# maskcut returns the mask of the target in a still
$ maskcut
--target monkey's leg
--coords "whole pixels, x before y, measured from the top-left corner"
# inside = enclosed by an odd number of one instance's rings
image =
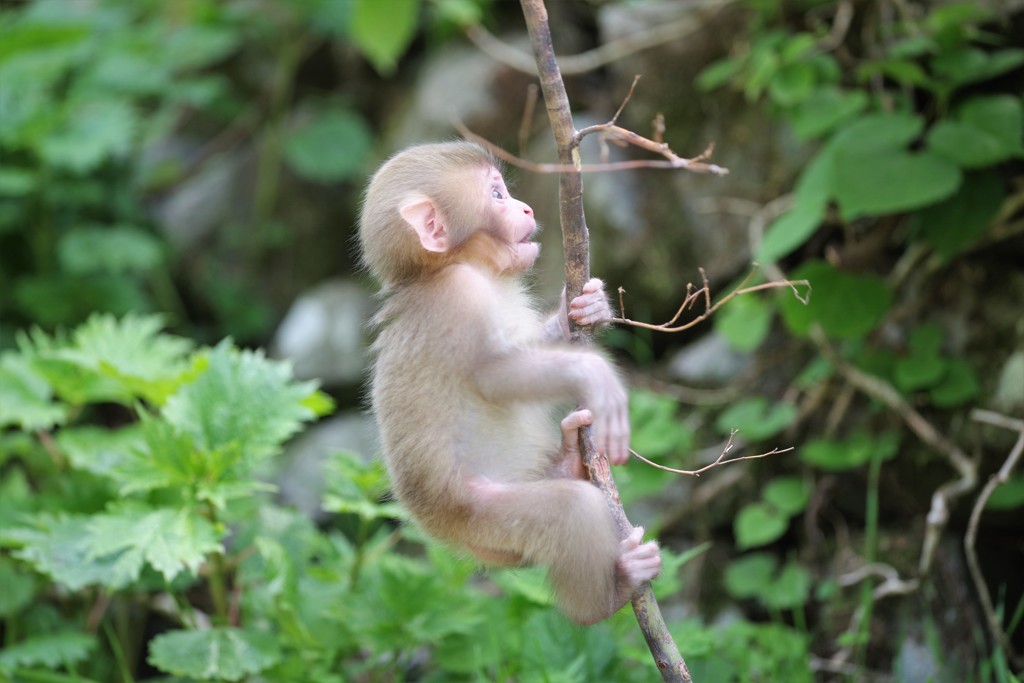
[[[591,624],[605,618],[622,605],[618,594],[620,545],[609,510],[599,490],[591,484],[580,480],[558,479],[518,483],[493,482],[477,478],[470,485],[475,499],[471,519],[466,520],[467,546],[491,553],[506,553],[520,556],[525,563],[547,566],[549,579],[560,607],[568,617],[581,624]]]

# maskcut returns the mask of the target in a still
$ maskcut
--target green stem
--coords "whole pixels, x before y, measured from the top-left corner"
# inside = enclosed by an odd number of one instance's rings
[[[115,659],[122,683],[134,683],[134,679],[131,673],[131,669],[126,659],[123,648],[117,633],[116,633],[109,620],[103,619],[103,630]]]

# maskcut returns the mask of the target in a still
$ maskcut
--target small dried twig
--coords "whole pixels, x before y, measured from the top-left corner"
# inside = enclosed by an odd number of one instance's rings
[[[661,470],[674,473],[698,477],[703,473],[715,467],[744,460],[759,459],[773,455],[785,453],[793,450],[793,446],[782,449],[775,448],[768,452],[755,455],[745,456],[727,459],[725,457],[733,448],[733,438],[738,431],[737,429],[732,429],[726,444],[721,453],[715,461],[697,470],[685,470],[667,467],[654,462],[646,458],[630,448],[632,455],[648,465]]]
[[[993,604],[992,599],[978,561],[975,546],[981,515],[991,495],[999,485],[1006,483],[1024,453],[1024,420],[1011,418],[989,411],[975,409],[971,414],[972,420],[1016,431],[1019,436],[999,471],[989,479],[976,500],[972,510],[964,540],[964,547],[969,570],[981,603],[991,635],[1017,667],[1024,667],[1024,656],[1015,650],[1008,635],[1003,629]]]
[[[763,290],[784,287],[789,287],[798,300],[806,304],[809,300],[811,286],[808,280],[781,280],[749,286],[747,284],[757,272],[758,264],[754,266],[738,287],[717,302],[712,303],[710,284],[703,268],[699,269],[701,274],[702,286],[696,289],[692,283],[687,283],[686,296],[675,314],[669,321],[659,324],[646,323],[629,319],[625,315],[624,295],[625,291],[621,286],[619,289],[620,318],[613,318],[610,322],[623,324],[662,332],[675,333],[691,328],[709,317],[721,307],[737,296]],[[701,299],[704,304],[704,311],[689,321],[680,325],[675,324],[685,311],[695,306]],[[802,295],[797,287],[807,287],[807,293]]]
[[[670,149],[666,160],[642,159],[594,164],[582,164],[578,167],[570,163],[545,163],[533,162],[513,154],[475,133],[458,119],[452,119],[452,126],[464,137],[488,149],[498,158],[515,167],[539,174],[554,174],[576,172],[592,173],[642,169],[651,169],[686,170],[696,173],[719,175],[728,175],[728,169],[712,164],[705,163],[711,146],[699,155],[689,159],[678,157]],[[647,139],[620,128],[639,140]],[[659,145],[652,141],[647,141],[654,149]]]

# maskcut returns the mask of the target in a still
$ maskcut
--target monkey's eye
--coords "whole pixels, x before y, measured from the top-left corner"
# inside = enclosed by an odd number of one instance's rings
[[[502,199],[505,197],[504,196],[502,192],[499,188],[493,188],[492,191],[492,198],[497,199]]]

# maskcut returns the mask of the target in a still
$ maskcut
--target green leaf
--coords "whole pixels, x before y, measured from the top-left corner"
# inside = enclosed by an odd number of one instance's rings
[[[65,454],[73,467],[107,477],[114,476],[117,469],[123,466],[131,457],[132,452],[141,448],[144,442],[140,430],[134,426],[113,430],[90,426],[82,426],[62,429],[54,438],[61,452]]]
[[[116,556],[92,558],[88,530],[89,517],[57,517],[46,515],[39,515],[31,520],[31,526],[7,530],[3,535],[3,540],[21,546],[13,555],[33,565],[40,573],[48,575],[56,582],[74,592],[90,585],[97,584],[115,590],[127,587],[138,574],[139,567],[127,566]]]
[[[58,424],[63,424],[67,418],[66,408],[54,402],[50,385],[25,357],[10,352],[0,353],[0,428],[8,426],[16,426],[26,431],[47,430]]]
[[[128,315],[119,320],[111,315],[98,314],[92,316],[72,334],[74,345],[58,354],[59,358],[79,364],[118,381],[129,395],[139,395],[156,404],[162,404],[169,393],[177,388],[189,368],[184,357],[192,347],[190,340],[161,333],[163,322],[161,317]]]
[[[64,125],[41,141],[39,151],[42,159],[51,165],[77,173],[84,173],[92,170],[111,157],[128,153],[133,146],[138,125],[138,118],[132,106],[127,102],[113,99],[88,102],[69,102]]]
[[[693,432],[680,418],[678,401],[669,396],[641,390],[632,390],[630,394],[630,422],[633,427],[632,448],[647,458],[657,458],[673,454],[687,453],[693,449]]]
[[[986,504],[986,510],[1011,510],[1024,506],[1024,474],[1013,475],[1005,482],[999,485],[993,492]]]
[[[863,90],[843,91],[836,88],[827,88],[816,91],[789,114],[790,122],[797,137],[805,141],[822,136],[855,116],[868,106],[868,96]]]
[[[921,210],[915,217],[915,224],[919,235],[928,244],[947,262],[979,239],[990,227],[1003,201],[1005,194],[1002,178],[993,171],[967,174],[958,192],[947,200]]]
[[[898,151],[890,151],[884,154],[867,154],[862,149],[847,149],[837,152],[834,161],[834,194],[844,218],[850,220],[860,217],[902,212],[920,208],[951,196],[961,184],[961,172],[957,166],[937,155],[926,152],[912,154]]]
[[[757,253],[758,261],[769,262],[777,261],[805,243],[809,237],[815,233],[825,216],[827,204],[824,200],[805,203],[799,202],[772,222],[767,231]]]
[[[366,463],[355,453],[342,452],[334,455],[327,468],[327,487],[328,493],[324,495],[323,508],[327,512],[357,514],[364,522],[376,519],[401,519],[405,517],[401,507],[395,503],[381,503],[389,488],[387,473],[382,460],[376,459]]]
[[[5,557],[0,557],[0,584],[3,588],[0,592],[0,618],[12,617],[31,603],[35,593],[35,581],[32,575],[20,570],[16,564]]]
[[[777,540],[786,532],[789,522],[789,517],[775,506],[767,503],[757,502],[743,506],[734,521],[734,532],[737,548],[742,550],[765,545]]]
[[[200,450],[211,452],[224,449],[236,449],[250,462],[275,454],[286,439],[298,431],[302,424],[316,416],[304,403],[317,389],[314,382],[299,383],[292,381],[291,364],[267,360],[261,352],[241,351],[234,349],[225,341],[207,353],[209,367],[192,383],[184,386],[168,400],[162,412],[168,423],[193,439]]]
[[[18,667],[40,666],[52,669],[72,666],[88,659],[96,648],[96,637],[77,631],[63,630],[49,635],[34,635],[21,642],[7,643],[0,653],[0,672],[10,673]]]
[[[152,511],[138,506],[126,506],[115,513],[93,516],[88,524],[89,540],[89,555],[91,559],[115,556],[126,566],[141,567],[144,561],[171,582],[182,572],[186,570],[196,575],[207,554],[223,552],[212,524],[205,519],[186,510],[161,509]]]
[[[722,434],[727,434],[733,429],[737,429],[747,441],[761,441],[777,434],[791,424],[796,416],[796,408],[790,403],[770,403],[765,397],[753,397],[736,403],[721,413],[716,421],[716,427]]]
[[[809,597],[812,580],[808,571],[796,561],[790,560],[783,567],[781,572],[772,582],[769,588],[758,597],[767,607],[775,609],[792,609],[800,607],[806,603]]]
[[[790,516],[796,515],[804,510],[809,500],[810,492],[809,488],[801,478],[793,476],[775,478],[766,486],[762,494],[763,499],[784,513]]]
[[[109,227],[90,227],[73,229],[64,236],[58,245],[58,256],[63,268],[72,274],[88,274],[100,272],[116,273],[129,272],[146,273],[159,265],[163,259],[162,243],[154,236],[140,229],[130,226],[113,226]]]
[[[936,74],[946,80],[953,89],[990,79],[1017,68],[1024,63],[1024,49],[1005,49],[989,53],[977,48],[966,48],[958,51],[944,51],[932,60],[932,68]]]
[[[896,384],[902,391],[911,392],[934,386],[942,377],[946,371],[947,366],[946,361],[936,354],[915,353],[909,356],[899,359],[896,363],[894,377]]]
[[[148,661],[151,665],[166,673],[203,680],[236,681],[261,672],[275,665],[281,658],[280,650],[276,639],[269,634],[236,628],[223,627],[197,631],[176,630],[163,633],[150,640]]]
[[[368,58],[378,72],[385,76],[393,74],[399,58],[404,52],[414,36],[419,14],[420,0],[391,0],[384,2],[377,0],[357,0],[353,11],[351,29],[352,40],[360,51]]]
[[[764,341],[770,329],[773,311],[763,300],[753,295],[743,295],[731,301],[714,318],[714,327],[734,349],[741,351],[753,351]]]
[[[916,115],[897,114],[871,114],[860,117],[838,132],[830,143],[830,147],[845,154],[859,153],[865,156],[873,157],[879,154],[904,149],[917,138],[924,127],[924,120]]]
[[[953,408],[964,404],[977,398],[981,392],[981,386],[974,371],[967,362],[961,359],[950,359],[946,365],[946,373],[938,384],[932,388],[930,394],[933,404],[941,408]]]
[[[794,106],[808,99],[814,91],[817,81],[814,67],[806,61],[797,61],[786,65],[780,69],[769,85],[769,94],[773,102],[783,107],[789,107]]]
[[[773,556],[767,553],[754,553],[740,558],[732,562],[727,566],[724,576],[724,581],[727,592],[734,598],[743,599],[752,598],[762,593],[770,584],[777,569],[777,561]]]
[[[865,432],[858,432],[845,439],[840,440],[826,439],[819,439],[808,442],[799,449],[801,459],[808,464],[829,471],[844,471],[858,467],[866,463],[876,454],[884,460],[891,458],[896,454],[899,442],[898,435],[893,432],[886,432],[879,435],[877,439],[873,439],[871,435]]]
[[[779,307],[784,321],[792,332],[802,336],[807,335],[812,324],[818,323],[827,335],[841,339],[856,339],[862,337],[875,328],[889,309],[891,296],[887,287],[882,279],[873,275],[857,275],[836,270],[829,264],[819,261],[808,261],[790,275],[793,280],[806,279],[810,281],[812,289],[810,300],[806,305],[788,294],[779,300]]]
[[[745,59],[735,58],[726,58],[713,63],[701,71],[697,78],[696,83],[697,88],[702,91],[711,91],[724,85],[742,72],[747,63]]]
[[[285,142],[285,159],[298,173],[311,180],[327,183],[352,179],[361,176],[372,149],[372,133],[362,118],[349,109],[333,107],[320,112],[316,118],[292,133]]]

